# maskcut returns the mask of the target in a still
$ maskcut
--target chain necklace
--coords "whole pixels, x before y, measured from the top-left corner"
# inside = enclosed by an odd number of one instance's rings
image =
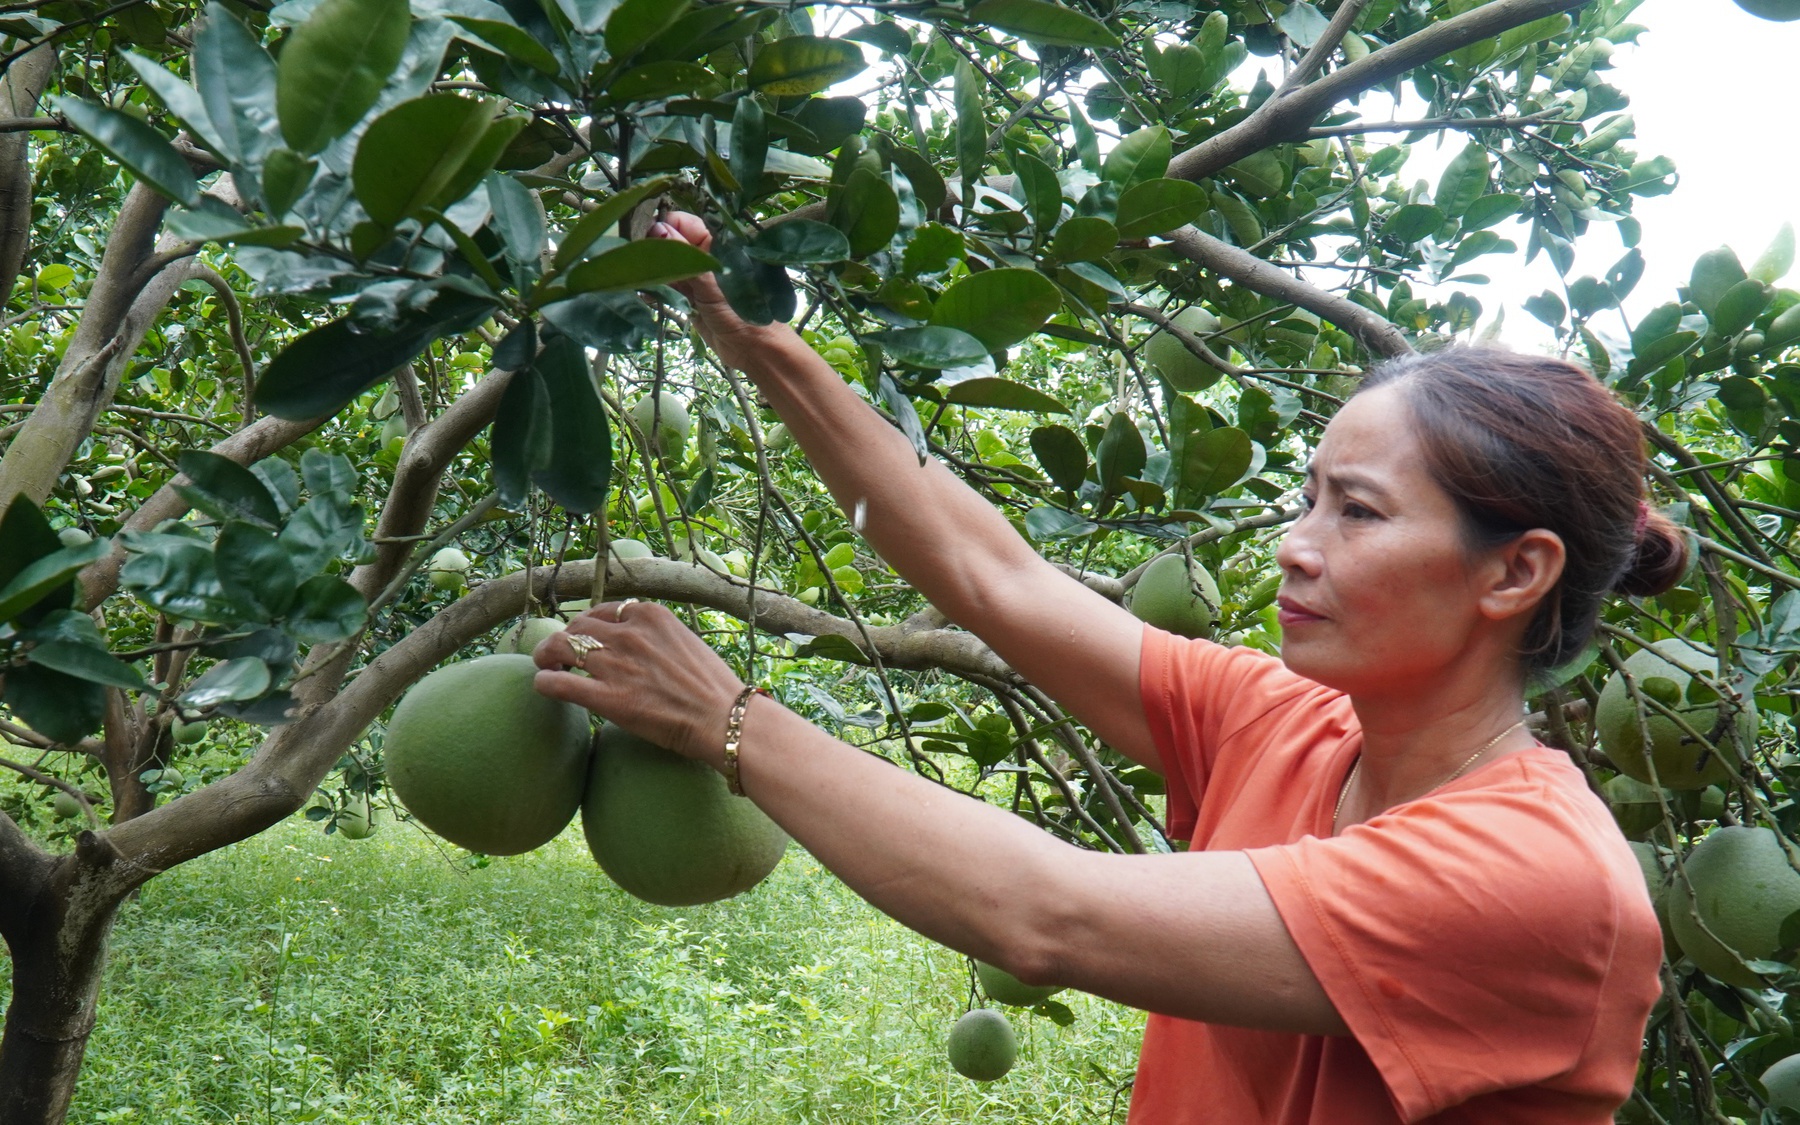
[[[1481,756],[1496,745],[1509,734],[1523,726],[1525,721],[1521,719],[1501,732],[1476,751],[1451,774],[1426,791],[1428,793],[1457,779]],[[1332,828],[1335,833],[1346,798],[1360,770],[1361,758],[1360,752],[1341,788],[1334,810]]]

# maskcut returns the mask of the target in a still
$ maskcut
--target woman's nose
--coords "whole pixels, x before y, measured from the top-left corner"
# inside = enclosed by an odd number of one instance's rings
[[[1293,572],[1315,577],[1319,574],[1322,566],[1322,556],[1317,543],[1316,522],[1313,518],[1314,513],[1309,510],[1303,512],[1297,521],[1290,526],[1278,545],[1275,557],[1278,566],[1284,573]]]

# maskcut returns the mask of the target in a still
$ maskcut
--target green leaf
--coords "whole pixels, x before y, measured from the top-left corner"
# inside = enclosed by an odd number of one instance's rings
[[[231,521],[221,532],[214,546],[215,568],[225,594],[242,606],[250,617],[267,620],[282,616],[293,606],[299,581],[285,548],[274,534],[245,522]]]
[[[1426,204],[1407,204],[1396,209],[1388,218],[1382,229],[1383,235],[1408,245],[1415,243],[1437,232],[1444,225],[1445,215],[1438,207]]]
[[[81,570],[107,556],[112,548],[109,541],[96,539],[77,547],[61,548],[26,565],[0,587],[0,623],[12,622],[27,611],[50,598],[69,583]],[[55,609],[67,608],[70,602],[50,606]]]
[[[1165,176],[1171,159],[1172,145],[1169,130],[1161,126],[1149,126],[1127,135],[1107,154],[1101,168],[1101,177],[1123,191],[1138,183]]]
[[[1027,513],[1024,522],[1027,533],[1035,540],[1041,541],[1080,537],[1098,530],[1098,525],[1081,517],[1060,509],[1041,505]]]
[[[195,83],[223,155],[235,163],[257,165],[275,148],[279,132],[276,110],[277,67],[256,36],[221,2],[210,3],[195,39],[192,68]],[[270,204],[271,213],[279,217],[298,196],[297,192],[278,208]]]
[[[1183,492],[1198,497],[1210,497],[1238,482],[1249,469],[1255,457],[1254,445],[1247,433],[1234,427],[1219,427],[1188,438],[1183,444],[1183,455],[1178,470],[1178,481]]]
[[[294,605],[286,623],[288,632],[301,640],[316,643],[331,643],[346,640],[354,636],[363,628],[367,615],[367,606],[361,594],[341,578],[322,574],[309,579],[299,587]]]
[[[1189,181],[1163,178],[1139,182],[1121,194],[1117,209],[1118,238],[1137,239],[1170,231],[1193,222],[1208,209],[1208,194],[1199,185]]]
[[[1450,161],[1439,181],[1434,203],[1447,216],[1453,218],[1461,217],[1486,193],[1491,173],[1491,163],[1487,149],[1481,143],[1472,141]]]
[[[595,241],[621,220],[642,201],[666,188],[671,181],[668,177],[658,177],[608,197],[566,232],[559,245],[553,261],[553,270],[560,273],[580,258]]]
[[[548,395],[537,372],[533,369],[517,370],[510,378],[495,417],[490,444],[490,455],[496,490],[503,505],[517,510],[527,497],[531,475],[549,467],[552,428]]]
[[[70,641],[54,640],[36,645],[27,651],[26,658],[34,664],[89,682],[127,690],[145,691],[152,690],[138,671],[101,648]]]
[[[1056,398],[1023,384],[992,377],[977,377],[960,381],[949,387],[944,396],[946,401],[959,405],[1034,412],[1071,414],[1071,410]]]
[[[36,731],[60,745],[73,745],[100,729],[104,720],[106,699],[104,686],[47,668],[25,665],[8,670],[4,685],[4,700],[14,715]]]
[[[1097,133],[1082,112],[1077,99],[1072,97],[1066,102],[1078,157],[1084,169],[1093,175],[1099,175],[1103,166],[1099,151]]]
[[[283,147],[277,147],[268,152],[263,168],[261,180],[264,203],[270,215],[276,217],[284,216],[303,195],[314,179],[319,164]]]
[[[959,328],[977,338],[993,353],[1013,345],[1034,333],[1061,307],[1063,298],[1053,282],[1033,269],[1002,267],[967,276],[952,284],[937,301],[930,322],[936,325]]]
[[[593,35],[602,31],[606,20],[619,5],[620,0],[556,0],[556,6],[566,17],[575,30],[585,35]]]
[[[987,130],[984,80],[966,59],[959,58],[956,64],[953,95],[956,114],[955,132],[958,174],[965,211],[972,209],[976,186],[987,158]]]
[[[861,51],[855,44],[847,41],[806,35],[796,35],[776,40],[761,47],[751,65],[747,76],[750,87],[773,96],[788,97],[815,93],[862,72],[866,67]]]
[[[792,317],[794,296],[791,283],[782,267],[760,262],[750,257],[747,245],[733,230],[720,231],[711,247],[720,264],[715,277],[734,312],[748,323],[761,326]]]
[[[792,219],[766,227],[745,247],[749,256],[759,261],[782,265],[830,264],[847,260],[852,254],[847,236],[835,227],[814,220]]]
[[[1110,419],[1096,451],[1096,460],[1099,482],[1106,493],[1117,496],[1126,492],[1127,480],[1139,477],[1147,463],[1147,452],[1142,436],[1130,416],[1119,410]]]
[[[687,13],[692,0],[623,0],[607,19],[605,26],[605,43],[608,53],[615,63],[625,60],[658,35],[670,28]]]
[[[556,503],[572,514],[586,515],[602,508],[606,502],[612,464],[610,434],[604,409],[596,393],[583,349],[566,335],[547,340],[534,365],[547,395],[552,429],[548,464],[533,475],[533,480]]]
[[[506,258],[511,264],[514,277],[523,284],[536,276],[546,242],[546,232],[543,209],[534,195],[514,178],[498,172],[490,172],[484,178],[488,200],[493,213],[489,228],[500,238]]]
[[[261,373],[256,388],[256,404],[266,412],[289,420],[307,420],[331,414],[398,367],[414,358],[439,336],[467,330],[487,317],[493,303],[460,291],[445,289],[420,313],[409,316],[392,332],[365,332],[348,316],[310,331],[290,343]]]
[[[132,51],[124,51],[123,55],[128,64],[136,71],[145,86],[149,88],[170,112],[205,143],[221,152],[225,151],[224,141],[213,127],[201,98],[194,88],[156,61]]]
[[[1228,166],[1222,173],[1246,193],[1257,198],[1270,198],[1281,194],[1287,178],[1287,168],[1276,154],[1265,150],[1246,157]]]
[[[1122,44],[1117,35],[1097,20],[1076,10],[1043,0],[982,0],[970,10],[968,17],[971,21],[1014,33],[1036,44],[1071,47],[1116,48]]]
[[[496,105],[451,93],[438,93],[403,102],[373,120],[358,145],[351,173],[355,194],[372,219],[389,227],[429,207],[440,208],[455,200],[442,197],[479,144],[494,116]]]
[[[1781,228],[1768,247],[1749,269],[1747,276],[1771,285],[1783,278],[1793,266],[1796,254],[1796,237],[1794,223],[1786,222]]]
[[[1518,214],[1526,204],[1522,196],[1510,194],[1494,194],[1480,197],[1467,208],[1462,217],[1462,223],[1464,231],[1473,231],[1483,229]]]
[[[358,474],[352,462],[342,454],[325,452],[315,448],[309,448],[301,455],[301,473],[308,489],[316,496],[336,492],[348,497],[354,495],[358,486]]]
[[[196,710],[207,709],[222,703],[258,698],[272,687],[269,667],[261,660],[247,656],[226,660],[216,664],[192,683],[181,697],[181,702],[188,708]]]
[[[1734,336],[1752,324],[1773,299],[1774,291],[1770,285],[1754,278],[1747,278],[1731,287],[1719,299],[1711,319],[1713,329],[1723,336]]]
[[[74,98],[58,95],[49,99],[57,112],[110,156],[144,182],[165,196],[191,206],[199,200],[198,182],[187,163],[158,131],[131,115]]]
[[[1075,1021],[1075,1014],[1062,1002],[1047,998],[1028,1009],[1034,1014],[1048,1019],[1058,1027],[1071,1027]]]
[[[687,243],[671,239],[645,239],[615,247],[577,265],[568,272],[567,281],[569,290],[575,293],[592,290],[632,290],[649,288],[711,272],[720,267],[715,257]]]
[[[248,469],[223,456],[204,451],[186,451],[179,456],[178,465],[191,483],[176,486],[177,491],[195,507],[220,520],[244,520],[272,531],[281,526],[282,518],[277,501],[260,479]]]
[[[1523,307],[1536,318],[1552,328],[1560,326],[1566,316],[1567,310],[1563,299],[1552,292],[1546,291],[1522,302]]]
[[[729,167],[746,198],[754,194],[754,186],[764,173],[768,149],[768,132],[762,107],[754,96],[747,96],[739,100],[732,122]]]
[[[1120,239],[1119,229],[1110,221],[1098,216],[1078,215],[1067,220],[1059,227],[1051,246],[1052,253],[1059,259],[1066,262],[1089,261],[1103,257],[1113,251]]]
[[[0,519],[0,587],[6,586],[32,564],[63,549],[60,540],[37,505],[23,495],[16,495]],[[34,625],[62,611],[67,612],[75,604],[76,590],[72,577],[62,589],[52,591],[18,621],[23,625]]]
[[[858,167],[841,187],[834,186],[828,198],[827,221],[846,235],[854,258],[861,258],[886,247],[898,229],[900,217],[900,207],[897,195],[884,178],[865,167]]]
[[[960,230],[935,223],[926,223],[915,229],[907,242],[903,258],[903,273],[914,278],[942,273],[965,254],[967,244]]]
[[[1689,283],[1689,296],[1709,318],[1713,316],[1725,293],[1748,277],[1736,254],[1729,247],[1720,247],[1700,255],[1694,264]]]
[[[712,85],[716,81],[711,72],[699,64],[681,60],[668,60],[648,63],[631,69],[612,81],[606,89],[606,95],[615,103],[649,102],[682,94],[694,94]]]
[[[902,364],[932,370],[970,366],[981,363],[988,358],[988,350],[981,340],[962,330],[947,327],[926,326],[871,333],[866,338],[869,342],[880,346],[884,352]]]
[[[1013,157],[1012,162],[1023,201],[1039,238],[1047,238],[1061,220],[1063,205],[1062,189],[1055,173],[1046,163],[1031,154],[1021,151]]]
[[[276,105],[281,131],[289,147],[304,155],[312,155],[349,130],[375,105],[387,81],[400,63],[412,24],[407,0],[322,0],[305,22],[290,32],[277,64]]]
[[[1286,11],[1273,22],[1294,44],[1302,49],[1308,49],[1323,35],[1330,22],[1318,8],[1304,0],[1297,0],[1288,5]]]
[[[209,546],[179,535],[127,533],[124,541],[130,555],[121,571],[121,584],[155,608],[171,617],[219,625],[236,619],[237,611],[225,596],[218,580]]]
[[[1059,489],[1072,494],[1078,491],[1085,480],[1088,466],[1087,451],[1079,436],[1065,427],[1058,425],[1048,425],[1033,429],[1029,441],[1034,454],[1048,477]]]
[[[556,77],[560,71],[560,66],[554,54],[526,30],[510,22],[451,14],[450,19],[484,45],[514,61],[549,77]]]

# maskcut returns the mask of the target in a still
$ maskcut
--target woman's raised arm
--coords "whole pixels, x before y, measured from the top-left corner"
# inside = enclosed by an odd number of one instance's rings
[[[1016,670],[1054,698],[1116,750],[1151,768],[1161,769],[1137,689],[1142,625],[1130,614],[1044,561],[993,506],[934,459],[921,464],[909,440],[879,417],[787,324],[754,327],[737,318],[710,275],[680,285],[692,303],[700,330],[724,362],[746,373],[768,400],[845,512],[862,512],[863,535],[884,560],[950,619],[983,639]],[[706,249],[712,238],[698,217],[677,213],[652,231],[656,237],[677,237]]]

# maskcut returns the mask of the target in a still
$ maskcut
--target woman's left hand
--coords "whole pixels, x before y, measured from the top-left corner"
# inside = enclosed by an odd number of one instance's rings
[[[569,623],[565,630],[542,641],[532,655],[539,669],[534,686],[544,696],[577,704],[647,740],[687,757],[718,765],[721,760],[729,710],[744,684],[714,651],[664,606],[632,600],[598,604]],[[603,646],[581,654],[571,637],[589,637]]]

